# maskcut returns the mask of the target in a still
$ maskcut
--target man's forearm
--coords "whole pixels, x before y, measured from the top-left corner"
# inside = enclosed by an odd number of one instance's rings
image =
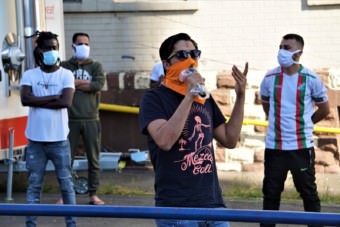
[[[39,97],[35,96],[26,96],[23,101],[23,103],[25,106],[38,107],[43,107],[49,103],[54,101],[58,99],[58,95],[54,95],[50,96],[43,96]]]
[[[190,94],[187,94],[180,104],[175,112],[168,121],[163,120],[161,124],[156,121],[150,123],[148,127],[149,132],[156,143],[160,148],[166,151],[171,149],[171,148],[179,137],[184,127],[186,120],[191,108],[193,101],[193,97],[190,97]]]
[[[312,116],[312,122],[315,124],[324,119],[328,114],[327,112],[327,114],[321,111],[317,110]]]
[[[86,91],[86,92],[91,91],[91,81],[87,80],[75,80],[75,87],[77,90]]]
[[[327,116],[330,112],[329,104],[328,102],[324,102],[326,103],[318,104],[318,109],[313,113],[312,118],[313,123],[315,124],[317,123],[326,117],[327,117]]]
[[[244,115],[244,111],[245,95],[242,96],[237,98],[229,120],[227,124],[227,132],[231,132],[227,135],[233,139],[229,139],[236,142],[238,140],[241,130],[243,122]]]

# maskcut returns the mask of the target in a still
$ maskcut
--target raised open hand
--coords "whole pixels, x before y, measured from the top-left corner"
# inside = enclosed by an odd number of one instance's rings
[[[248,72],[248,62],[246,62],[245,67],[243,73],[234,65],[232,68],[232,75],[236,82],[235,89],[237,95],[241,95],[245,93],[245,92],[247,81],[246,77]]]

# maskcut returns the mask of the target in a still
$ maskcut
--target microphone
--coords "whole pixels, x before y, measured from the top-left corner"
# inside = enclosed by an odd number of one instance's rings
[[[208,98],[207,91],[206,93],[205,89],[204,85],[203,85],[199,83],[198,82],[195,86],[190,92],[194,93],[198,93],[199,97],[203,99],[204,99]]]
[[[191,90],[190,92],[193,93],[197,93],[200,99],[205,99],[209,98],[209,94],[206,90],[204,85],[199,83],[197,83]],[[189,68],[184,70],[180,73],[179,80],[182,82],[184,82],[186,78],[187,77],[191,75],[192,73],[197,72],[198,72],[195,68],[191,67]]]

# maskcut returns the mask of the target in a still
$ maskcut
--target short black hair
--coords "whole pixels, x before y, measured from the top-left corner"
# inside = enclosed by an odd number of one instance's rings
[[[59,47],[58,35],[48,31],[37,32],[37,37],[36,41],[37,45],[38,48],[42,48],[44,44],[44,42],[47,40],[54,39],[58,42],[57,43]]]
[[[77,39],[78,36],[86,36],[89,40],[90,38],[88,34],[83,32],[78,32],[80,33],[74,33],[72,38],[72,42],[75,43]]]
[[[195,47],[195,49],[198,49],[198,45],[197,44],[188,34],[184,33],[179,33],[169,37],[164,41],[163,42],[160,47],[159,52],[161,60],[167,60],[170,55],[173,51],[175,45],[178,41],[183,40],[187,41],[191,41]]]
[[[297,42],[301,47],[302,50],[304,46],[304,41],[303,37],[297,34],[289,33],[291,34],[287,34],[284,36],[283,37],[284,40],[293,39],[297,41]]]

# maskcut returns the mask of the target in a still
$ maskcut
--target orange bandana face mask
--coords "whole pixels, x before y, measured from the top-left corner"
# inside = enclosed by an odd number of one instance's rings
[[[187,69],[190,68],[195,68],[199,67],[197,61],[191,58],[187,58],[186,60],[178,62],[170,66],[166,72],[166,75],[163,81],[164,85],[165,85],[172,90],[180,94],[185,95],[187,94],[187,83],[186,81],[182,82],[180,81],[179,77],[182,71]],[[204,104],[205,100],[196,97],[195,96],[194,101]]]

